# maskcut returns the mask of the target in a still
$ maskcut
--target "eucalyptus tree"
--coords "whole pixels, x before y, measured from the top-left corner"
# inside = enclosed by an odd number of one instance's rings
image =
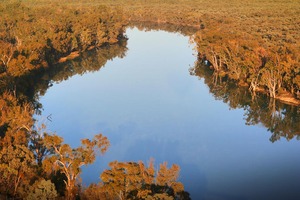
[[[102,191],[101,193],[102,198],[107,199],[118,199],[120,200],[127,199],[189,199],[189,195],[184,191],[184,187],[182,183],[178,181],[180,167],[174,164],[169,168],[167,167],[167,163],[160,164],[159,168],[156,172],[153,161],[150,161],[148,168],[142,161],[136,162],[122,162],[114,161],[109,164],[111,169],[105,170],[103,172],[100,176],[102,182],[99,183],[98,189],[93,185],[90,189],[89,187],[87,191],[90,197],[93,196],[94,191],[97,195],[97,190]]]
[[[51,151],[53,151],[53,154],[47,156],[43,163],[43,167],[46,172],[50,173],[54,170],[55,171],[59,171],[65,175],[66,179],[64,181],[66,188],[66,197],[69,199],[73,199],[76,191],[76,184],[78,183],[81,170],[82,166],[90,164],[94,162],[96,158],[96,155],[98,152],[102,154],[106,152],[110,144],[108,139],[101,134],[96,134],[92,140],[86,139],[81,140],[81,146],[77,148],[73,148],[68,144],[63,144],[63,138],[57,135],[45,134],[44,139],[44,145]]]

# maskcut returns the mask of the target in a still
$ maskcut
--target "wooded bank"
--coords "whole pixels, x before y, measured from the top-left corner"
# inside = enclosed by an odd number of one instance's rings
[[[192,41],[196,43],[198,55],[198,61],[191,71],[195,76],[203,77],[216,97],[220,97],[233,108],[239,107],[247,110],[247,123],[252,124],[261,123],[272,131],[272,143],[282,137],[289,139],[299,135],[299,120],[294,117],[299,112],[296,107],[279,106],[286,111],[290,110],[289,114],[277,116],[275,101],[270,101],[269,105],[261,108],[261,102],[249,101],[244,105],[238,101],[248,95],[235,89],[231,89],[225,81],[249,87],[254,97],[256,91],[264,91],[272,98],[280,98],[285,95],[298,103],[300,90],[300,2],[293,0],[288,1],[232,0],[219,1],[207,0],[180,0],[175,2],[170,0],[127,0],[103,0],[59,0],[26,0],[22,1],[4,0],[0,3],[0,96],[1,113],[0,118],[0,193],[5,197],[29,199],[40,198],[40,193],[48,198],[65,198],[74,199],[77,193],[82,198],[114,198],[118,197],[127,198],[174,198],[189,199],[181,183],[177,182],[179,167],[175,165],[168,169],[166,164],[161,165],[159,174],[155,174],[151,162],[148,167],[141,163],[124,163],[112,162],[109,169],[102,174],[103,182],[83,190],[75,180],[80,176],[81,166],[92,163],[97,149],[104,153],[109,145],[108,139],[101,135],[90,140],[84,139],[80,147],[72,148],[58,136],[47,132],[41,127],[35,127],[34,113],[40,109],[36,93],[44,93],[53,80],[58,81],[64,80],[76,73],[97,70],[108,60],[116,56],[124,56],[127,44],[109,49],[96,49],[92,57],[102,64],[93,68],[89,59],[85,58],[79,63],[71,63],[72,71],[65,69],[54,63],[74,52],[85,52],[89,49],[119,43],[124,36],[124,31],[128,23],[139,24],[146,23],[191,27],[185,29],[173,27],[172,31],[179,31],[190,36]],[[135,187],[127,188],[119,181],[125,177],[133,181]],[[50,72],[36,77],[36,81],[32,76],[44,71]],[[137,172],[130,177],[124,170]],[[212,70],[203,71],[205,67]],[[117,175],[114,179],[109,175]]]

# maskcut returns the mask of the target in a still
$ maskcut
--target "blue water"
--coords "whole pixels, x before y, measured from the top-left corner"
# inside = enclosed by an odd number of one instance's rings
[[[122,161],[137,161],[141,160],[148,164],[150,158],[154,158],[156,167],[166,160],[170,165],[175,163],[181,167],[180,180],[190,194],[192,199],[222,199],[226,200],[243,199],[300,199],[300,156],[300,141],[295,140],[287,141],[283,139],[274,143],[269,142],[270,134],[264,126],[246,126],[243,117],[244,112],[241,108],[233,110],[221,101],[216,100],[202,80],[190,75],[189,68],[193,66],[196,59],[195,52],[189,42],[189,38],[181,35],[162,31],[152,31],[146,32],[135,29],[127,29],[128,49],[126,57],[111,60],[98,72],[76,75],[66,81],[54,84],[40,100],[44,109],[42,115],[47,116],[51,114],[52,122],[47,122],[48,129],[65,138],[65,142],[75,147],[79,145],[82,138],[92,138],[95,133],[102,133],[109,138],[111,145],[107,153],[96,160],[95,164],[84,168],[82,179],[84,184],[100,181],[99,174],[108,167],[108,163],[115,160]]]

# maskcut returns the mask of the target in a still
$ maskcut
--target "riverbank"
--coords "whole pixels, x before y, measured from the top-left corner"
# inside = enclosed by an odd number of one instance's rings
[[[1,30],[1,35],[9,35],[1,41],[3,58],[1,65],[1,75],[8,74],[12,76],[18,76],[41,67],[45,67],[49,63],[55,63],[78,57],[78,53],[89,49],[96,45],[100,46],[104,43],[113,43],[117,41],[119,36],[123,34],[125,25],[129,22],[151,24],[157,24],[157,26],[178,26],[173,31],[193,36],[193,41],[197,46],[198,53],[205,56],[213,63],[213,57],[217,58],[212,66],[217,70],[225,71],[230,79],[242,81],[249,84],[258,72],[259,67],[261,77],[257,86],[267,88],[271,96],[277,97],[276,91],[282,89],[293,95],[300,92],[300,76],[297,72],[300,68],[300,61],[298,55],[300,47],[300,39],[299,2],[264,1],[250,0],[248,4],[240,4],[239,0],[230,1],[226,0],[221,2],[198,0],[194,1],[184,0],[178,2],[153,0],[147,1],[128,1],[118,0],[114,1],[108,0],[101,1],[93,0],[85,2],[79,1],[61,1],[55,0],[51,2],[51,7],[43,0],[36,4],[30,0],[25,2],[8,5],[2,4],[3,15],[1,23],[13,25]],[[296,95],[292,98],[280,97],[283,101],[297,102]],[[270,79],[273,72],[276,76],[275,82],[270,85],[266,82]],[[21,9],[26,16],[19,19]],[[22,29],[22,27],[38,27],[30,29]],[[18,19],[16,24],[12,22],[14,18]],[[182,27],[191,27],[182,31]],[[274,88],[274,84],[283,88]],[[274,69],[279,69],[274,73]],[[19,5],[20,9],[16,9]]]
[[[287,92],[283,92],[283,93],[277,95],[275,99],[279,99],[278,100],[283,102],[284,103],[291,105],[298,106],[300,106],[300,99],[295,98],[293,95]]]

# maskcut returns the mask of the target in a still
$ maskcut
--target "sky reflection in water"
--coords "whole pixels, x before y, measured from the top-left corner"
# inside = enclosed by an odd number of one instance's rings
[[[101,132],[109,138],[111,146],[108,152],[103,156],[98,158],[95,164],[85,168],[82,175],[84,183],[98,182],[101,171],[108,167],[108,163],[114,160],[123,161],[136,161],[141,160],[147,163],[150,158],[154,158],[156,165],[166,160],[170,165],[174,163],[179,164],[181,168],[181,180],[193,199],[300,199],[300,186],[300,142],[295,140],[288,142],[284,139],[272,144],[269,140],[270,135],[264,127],[254,126],[246,126],[243,117],[244,111],[240,109],[232,110],[223,102],[215,100],[202,80],[198,80],[196,76],[190,76],[188,69],[193,66],[195,59],[192,48],[188,43],[188,38],[177,34],[160,31],[141,32],[136,29],[128,29],[127,34],[129,38],[127,56],[122,59],[115,59],[109,62],[98,72],[86,74],[82,76],[77,75],[50,88],[41,99],[44,108],[43,117],[52,114],[52,122],[48,122],[48,129],[56,132],[65,138],[65,142],[75,146],[79,145],[82,138],[92,138],[93,134]]]

